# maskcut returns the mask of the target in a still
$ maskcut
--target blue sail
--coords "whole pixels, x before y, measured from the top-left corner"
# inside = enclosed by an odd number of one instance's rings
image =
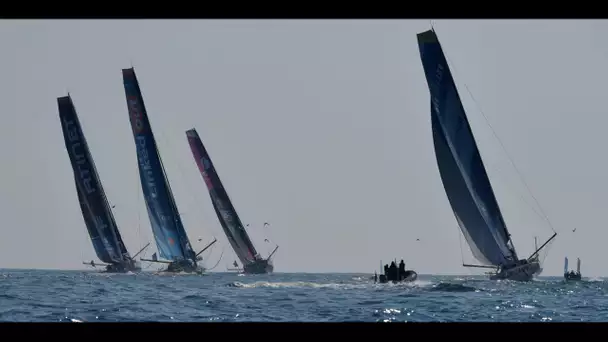
[[[147,209],[152,229],[159,254],[163,258],[170,260],[180,260],[187,259],[196,260],[196,256],[191,246],[183,225],[160,157],[144,103],[142,94],[133,68],[122,70],[123,80],[129,116],[136,147],[140,178]]]
[[[227,236],[230,243],[238,257],[244,265],[255,261],[257,252],[244,227],[218,175],[209,155],[206,150],[195,128],[186,131],[187,138],[196,163],[208,189],[214,209],[223,229]]]
[[[100,180],[77,114],[70,96],[57,98],[60,119],[66,148],[68,152],[74,175],[77,193],[83,217],[93,245],[99,259],[106,263],[117,263],[129,259],[130,256],[123,242]]]
[[[459,95],[441,46],[434,31],[430,30],[417,35],[419,50],[431,98],[431,120],[436,158],[443,185],[457,221],[475,258],[483,263],[497,266],[511,264],[518,259],[492,188]]]

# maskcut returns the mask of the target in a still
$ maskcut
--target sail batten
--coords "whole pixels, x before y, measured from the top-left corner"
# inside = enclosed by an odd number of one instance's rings
[[[429,30],[417,35],[420,54],[430,94],[431,121],[435,153],[441,178],[449,201],[455,216],[474,257],[482,263],[496,266],[510,264],[518,259],[489,179],[454,81],[441,46],[434,31]]]
[[[256,260],[257,252],[244,227],[222,183],[209,155],[204,146],[195,128],[185,131],[193,156],[209,192],[214,209],[222,227],[230,243],[241,262],[245,265]]]
[[[119,263],[131,258],[130,257],[119,231],[104,190],[75,109],[70,95],[57,98],[60,119],[65,144],[73,170],[78,199],[83,217],[90,237],[98,258],[105,263]]]
[[[145,106],[142,94],[133,68],[122,70],[128,113],[136,147],[139,174],[148,214],[159,255],[163,258],[170,260],[182,260],[187,259],[196,260],[196,255],[192,248],[182,223],[158,149]]]

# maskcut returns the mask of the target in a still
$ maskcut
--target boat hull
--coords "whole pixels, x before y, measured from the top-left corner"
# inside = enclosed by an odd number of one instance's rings
[[[188,273],[203,274],[206,269],[200,265],[196,264],[186,261],[181,260],[179,261],[170,262],[164,272],[179,273]]]
[[[268,274],[273,272],[274,268],[271,261],[267,259],[260,259],[248,264],[244,265],[242,273],[249,274]]]
[[[381,274],[378,278],[378,282],[383,284],[386,283],[390,282],[394,283],[411,282],[417,280],[417,276],[418,276],[416,272],[412,270],[406,270],[404,274],[404,277],[400,280],[394,280],[390,281],[386,276],[387,275]]]
[[[137,262],[125,262],[123,263],[118,263],[101,265],[92,263],[90,265],[94,267],[99,266],[105,266],[104,270],[100,272],[107,273],[124,273],[133,272],[131,273],[141,272],[141,265]],[[87,264],[89,263],[84,263]]]
[[[569,273],[565,273],[564,276],[565,280],[570,281],[579,281],[582,279],[582,275],[579,273],[573,273],[575,274]]]
[[[531,262],[522,265],[518,265],[510,268],[505,268],[501,269],[501,271],[490,276],[490,280],[503,280],[526,281],[531,281],[535,275],[539,273],[541,269],[539,262]]]

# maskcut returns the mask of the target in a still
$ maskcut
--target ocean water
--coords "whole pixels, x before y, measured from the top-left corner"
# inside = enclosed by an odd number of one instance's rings
[[[239,275],[231,273],[211,273],[206,276],[157,274],[151,272],[113,275],[84,271],[0,270],[0,321],[88,322],[93,321],[196,321],[200,322],[283,321],[333,322],[354,321],[390,322],[517,321],[608,321],[608,282],[598,279],[567,283],[559,278],[542,277],[532,282],[490,281],[481,277],[458,277],[423,275],[415,282],[407,284],[374,284],[366,274],[300,274],[278,273],[267,275]]]

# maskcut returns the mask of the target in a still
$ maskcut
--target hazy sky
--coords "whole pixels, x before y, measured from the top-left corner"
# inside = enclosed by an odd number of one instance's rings
[[[96,258],[79,209],[72,171],[62,136],[55,98],[71,93],[93,156],[128,249],[133,254],[152,237],[138,176],[135,147],[128,119],[121,69],[135,66],[155,136],[188,234],[196,250],[215,236],[220,242],[206,255],[209,268],[224,254],[216,270],[223,271],[235,258],[216,217],[205,186],[188,147],[185,130],[196,127],[243,222],[256,227],[249,229],[257,248],[265,257],[274,245],[262,241],[267,237],[281,246],[274,259],[278,272],[373,272],[383,259],[402,258],[420,273],[476,274],[460,264],[474,261],[455,220],[440,180],[432,144],[429,95],[417,47],[416,33],[429,29],[429,21],[404,20],[234,21],[80,20],[0,21],[0,121],[0,156],[2,163],[0,206],[0,267],[35,268],[83,268],[82,261]],[[545,275],[561,275],[564,256],[581,257],[584,276],[606,275],[605,262],[608,157],[604,147],[608,117],[605,110],[608,46],[608,25],[603,21],[477,21],[435,21],[436,30],[446,53],[508,227],[521,258],[533,253],[534,235],[544,242],[553,232],[533,210],[533,202],[466,88],[466,84],[559,234],[544,262]],[[271,228],[262,228],[263,221],[271,222]]]

